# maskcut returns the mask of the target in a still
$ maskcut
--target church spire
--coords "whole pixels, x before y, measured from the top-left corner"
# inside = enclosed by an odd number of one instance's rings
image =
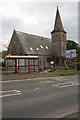
[[[57,5],[56,17],[55,20],[54,29],[51,33],[60,31],[65,32],[63,27],[60,15],[59,10]]]

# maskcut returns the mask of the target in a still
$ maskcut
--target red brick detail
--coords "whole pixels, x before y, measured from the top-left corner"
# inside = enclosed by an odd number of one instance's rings
[[[18,57],[18,75],[20,72],[20,61]]]

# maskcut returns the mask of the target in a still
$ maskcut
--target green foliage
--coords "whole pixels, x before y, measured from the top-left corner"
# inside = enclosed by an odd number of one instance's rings
[[[3,50],[2,53],[2,58],[5,58],[6,52],[6,50]]]
[[[77,62],[76,66],[77,64],[77,70],[80,70],[80,62]]]
[[[2,58],[2,54],[0,54],[0,60]]]
[[[77,62],[80,62],[80,55],[78,55],[77,58]]]
[[[0,67],[2,67],[2,62],[0,62]]]
[[[77,47],[77,43],[73,41],[69,40],[67,42],[67,50],[76,49]]]
[[[77,44],[77,48],[76,51],[77,49],[77,54],[80,55],[80,46],[78,45]]]
[[[5,67],[5,62],[2,62],[2,67]]]
[[[74,75],[78,74],[78,71],[76,70],[63,70],[59,69],[61,70],[57,70],[53,72],[51,72],[49,73],[54,75],[52,76],[65,76],[70,75]]]
[[[75,69],[75,63],[71,63],[73,64],[69,64],[69,68],[71,69]]]
[[[76,49],[78,55],[79,53],[80,55],[80,47],[76,42],[69,40],[67,42],[67,50]]]

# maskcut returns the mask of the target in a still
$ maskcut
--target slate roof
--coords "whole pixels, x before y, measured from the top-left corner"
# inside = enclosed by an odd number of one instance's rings
[[[61,31],[66,33],[64,30],[63,26],[60,15],[58,8],[57,6],[56,17],[54,27],[54,29],[51,33],[57,32]]]
[[[21,44],[25,52],[25,54],[34,54],[47,55],[51,55],[51,39],[44,37],[30,34],[17,31],[15,31],[19,41],[20,41]]]

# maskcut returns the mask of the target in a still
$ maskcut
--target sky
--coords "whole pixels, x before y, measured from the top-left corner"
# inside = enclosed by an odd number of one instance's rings
[[[10,42],[10,40],[12,36],[13,30],[19,31],[36,35],[43,36],[49,38],[51,38],[51,34],[50,34],[53,29],[54,29],[54,25],[56,13],[57,7],[58,6],[60,14],[64,29],[67,33],[67,40],[75,40],[73,41],[78,42],[78,1],[73,0],[73,1],[68,0],[60,1],[55,2],[54,0],[45,0],[44,2],[41,0],[40,1],[36,0],[32,2],[31,0],[5,0],[7,1],[3,0],[4,1],[0,2],[0,18],[1,16],[0,23],[1,26],[0,31],[0,51],[1,51],[7,48]]]

